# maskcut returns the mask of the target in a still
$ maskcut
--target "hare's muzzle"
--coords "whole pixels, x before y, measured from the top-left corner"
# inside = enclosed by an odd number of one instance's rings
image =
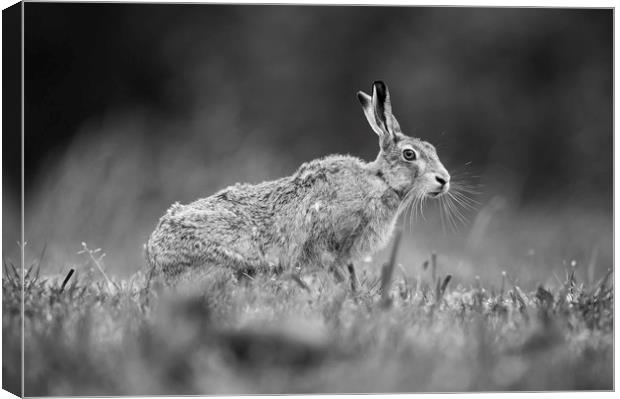
[[[435,180],[438,185],[435,191],[430,192],[429,194],[434,197],[444,194],[448,192],[450,188],[450,176],[445,170],[435,175]]]

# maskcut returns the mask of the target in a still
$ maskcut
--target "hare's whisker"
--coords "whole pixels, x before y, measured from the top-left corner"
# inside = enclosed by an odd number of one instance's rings
[[[419,199],[420,198],[416,195],[415,195],[412,200],[410,206],[410,212],[409,216],[410,218],[410,222],[411,226],[413,224],[413,220],[417,219],[417,207]]]
[[[408,208],[408,215],[409,231],[412,232],[413,232],[413,228],[415,215],[414,216],[415,199],[413,199],[410,203],[409,207]]]
[[[464,226],[467,222],[467,219],[463,214],[456,204],[454,202],[455,200],[453,196],[450,196],[449,199],[452,204],[454,211],[454,212],[456,216],[463,224]]]
[[[419,216],[418,215],[419,211],[418,210],[420,200],[420,196],[417,190],[411,204],[410,223],[413,230],[413,222],[417,220]]]
[[[424,212],[424,207],[426,206],[426,202],[428,197],[425,195],[421,195],[420,208],[420,212],[423,220],[426,220]]]
[[[412,189],[408,191],[399,205],[397,213],[400,215],[402,211],[403,219],[403,224],[405,229],[407,228],[407,224],[409,221],[409,228],[411,232],[413,228],[413,224],[411,218],[412,206],[414,206],[416,198],[416,190]]]
[[[415,196],[413,192],[412,191],[409,199],[408,199],[405,211],[405,216],[404,221],[409,224],[409,232],[413,232],[413,228],[412,213],[415,200]]]
[[[424,195],[424,193],[419,191],[420,190],[415,190],[415,194],[413,200],[412,199],[411,209],[410,220],[412,231],[413,229],[413,222],[419,218],[419,215],[423,215],[421,211],[422,207],[422,202]]]
[[[440,197],[440,203],[439,201],[440,207],[439,206],[440,213],[439,211],[442,228],[442,232],[443,231],[445,235],[446,231],[446,228],[444,216],[445,210],[445,199],[444,197]]]
[[[399,214],[403,211],[407,209],[406,208],[408,204],[408,200],[411,194],[412,190],[409,190],[411,191],[407,192],[401,201],[397,209],[397,214]]]
[[[446,197],[446,201],[447,209],[449,210],[448,215],[453,231],[457,231],[458,229],[458,225],[457,221],[455,217],[455,213],[454,206],[451,201],[451,197],[447,196],[449,197]]]
[[[470,194],[462,190],[458,188],[451,190],[453,193],[457,193],[469,200],[476,203],[480,203],[478,201],[466,194]]]
[[[460,204],[464,205],[473,206],[474,204],[470,198],[461,193],[457,191],[454,191],[449,194],[453,197],[454,201],[455,200]]]
[[[453,199],[463,207],[472,210],[477,210],[480,204],[479,202],[470,198],[463,194],[458,192],[454,192],[453,194],[452,192],[453,198]]]
[[[475,195],[481,194],[482,193],[476,189],[479,187],[475,186],[465,185],[461,183],[455,182],[452,183],[452,189],[458,191],[464,192]]]

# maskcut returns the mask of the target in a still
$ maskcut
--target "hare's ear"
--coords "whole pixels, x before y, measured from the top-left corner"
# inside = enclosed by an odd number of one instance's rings
[[[387,85],[381,81],[375,81],[373,84],[373,91],[372,102],[376,118],[382,122],[390,135],[395,136],[396,132],[401,132],[400,127],[392,112],[392,109],[389,91]]]
[[[373,82],[373,90],[372,97],[361,91],[357,93],[358,98],[362,106],[366,117],[373,130],[379,135],[381,147],[386,148],[392,142],[396,140],[395,134],[400,131],[400,127],[394,115],[393,117],[389,93],[386,85],[382,81]]]

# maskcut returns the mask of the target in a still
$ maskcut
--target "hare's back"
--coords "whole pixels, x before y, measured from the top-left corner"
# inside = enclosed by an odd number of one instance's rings
[[[284,206],[285,212],[278,217],[282,224],[289,224],[292,229],[300,233],[324,236],[343,229],[347,231],[353,228],[369,209],[369,201],[379,197],[384,190],[369,173],[364,162],[352,156],[334,155],[303,164],[294,175],[292,181],[296,189],[295,199]]]
[[[230,232],[236,223],[240,221],[238,217],[225,203],[210,197],[187,205],[173,204],[161,218],[149,241],[150,246],[155,250],[176,251],[185,246],[193,243],[207,240],[228,238],[226,232]]]
[[[342,209],[346,213],[366,206],[369,199],[381,195],[385,190],[384,183],[370,173],[365,162],[355,157],[343,155],[332,155],[302,165],[293,177],[293,181],[301,189],[297,200],[313,207],[326,206],[335,210]]]

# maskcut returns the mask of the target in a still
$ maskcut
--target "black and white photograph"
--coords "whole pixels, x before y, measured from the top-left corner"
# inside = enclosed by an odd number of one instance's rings
[[[2,6],[2,389],[20,397],[202,395],[306,395],[614,391],[614,7],[426,6],[413,4],[282,4],[23,1]]]

